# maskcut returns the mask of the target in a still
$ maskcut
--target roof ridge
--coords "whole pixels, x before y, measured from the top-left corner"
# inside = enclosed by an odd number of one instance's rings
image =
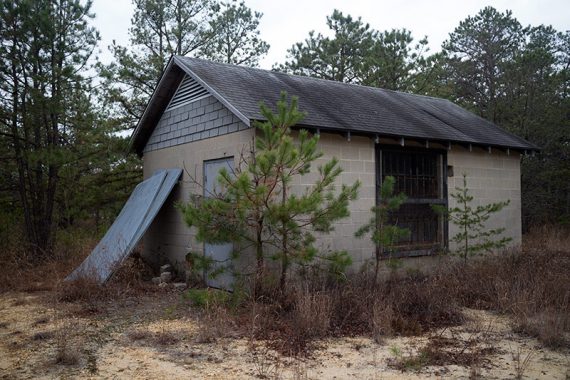
[[[247,66],[238,65],[222,62],[212,61],[207,59],[177,55],[175,57],[183,59],[196,60],[216,65],[219,65],[247,70],[252,70],[292,77],[317,81],[323,81],[337,85],[341,85],[354,86],[367,89],[374,91],[386,92],[425,98],[443,101],[447,101],[452,102],[448,99],[432,96],[401,91],[372,86],[364,85],[356,83],[349,83],[328,79],[283,72]]]

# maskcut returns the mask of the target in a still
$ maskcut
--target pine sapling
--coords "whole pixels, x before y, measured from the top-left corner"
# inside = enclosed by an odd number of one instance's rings
[[[390,218],[391,213],[398,210],[402,204],[406,201],[406,196],[402,193],[394,196],[394,189],[395,179],[391,175],[384,178],[380,191],[379,204],[371,209],[373,215],[369,222],[358,229],[355,234],[356,237],[361,237],[369,233],[372,241],[375,245],[375,262],[374,281],[377,283],[381,260],[386,257],[387,254],[391,254],[396,244],[402,239],[409,236],[409,230],[404,228],[399,227],[395,224],[391,223]]]
[[[433,205],[432,208],[437,212],[443,215],[455,225],[460,231],[450,240],[457,244],[459,256],[463,259],[465,264],[469,256],[491,251],[505,247],[512,239],[508,237],[499,237],[505,231],[504,227],[493,229],[486,228],[486,223],[491,216],[499,212],[510,203],[510,200],[480,205],[475,207],[472,205],[474,198],[468,191],[466,174],[463,174],[463,187],[456,187],[456,191],[450,195],[456,202],[456,206],[452,208],[448,208],[438,205]]]

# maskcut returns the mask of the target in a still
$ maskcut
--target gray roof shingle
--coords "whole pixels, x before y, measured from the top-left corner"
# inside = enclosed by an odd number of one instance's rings
[[[208,61],[200,59],[176,56],[173,61],[187,73],[202,83],[221,101],[245,120],[263,120],[262,116],[259,112],[259,102],[263,101],[269,105],[275,104],[282,90],[299,97],[299,109],[308,113],[302,122],[303,126],[346,132],[427,140],[451,142],[519,149],[537,150],[536,146],[504,130],[484,119],[447,100],[443,99],[332,81]],[[147,141],[138,137],[136,132],[144,126],[144,115],[133,135],[133,146],[139,152]]]

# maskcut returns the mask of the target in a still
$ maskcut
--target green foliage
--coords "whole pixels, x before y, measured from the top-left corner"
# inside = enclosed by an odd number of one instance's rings
[[[260,111],[266,121],[255,123],[258,132],[252,157],[243,157],[233,174],[223,169],[218,179],[223,191],[206,199],[195,198],[190,203],[180,206],[187,224],[197,228],[197,240],[212,243],[233,241],[241,250],[236,256],[254,250],[257,267],[256,273],[259,280],[263,277],[266,257],[281,262],[280,286],[284,289],[289,269],[292,264],[306,265],[314,260],[317,254],[313,232],[330,233],[335,222],[349,215],[348,203],[357,197],[359,182],[336,189],[334,183],[342,171],[335,158],[318,166],[316,182],[300,193],[293,193],[291,184],[294,176],[304,176],[310,172],[312,163],[323,155],[317,149],[318,135],[311,136],[306,130],[300,130],[295,138],[290,128],[302,120],[304,114],[298,111],[296,96],[288,102],[286,93],[282,93],[275,113],[265,104],[260,104]]]
[[[230,293],[222,290],[207,288],[209,289],[190,289],[183,293],[183,298],[192,302],[193,306],[203,308],[207,308],[213,306],[223,306],[229,304],[231,297]]]
[[[135,7],[130,30],[130,47],[125,47],[113,43],[109,48],[115,59],[111,64],[99,66],[101,76],[105,81],[105,101],[113,114],[118,129],[127,130],[133,128],[141,115],[170,56],[174,54],[187,55],[197,51],[215,34],[209,27],[209,16],[214,10],[214,3],[209,0],[191,0],[187,1],[169,0],[132,0]]]
[[[55,238],[55,227],[65,220],[61,207],[64,201],[70,198],[77,199],[74,193],[71,198],[66,191],[75,168],[86,164],[90,156],[98,150],[92,143],[98,140],[99,133],[96,113],[93,109],[91,82],[86,72],[94,49],[99,38],[97,31],[89,25],[93,16],[90,12],[91,3],[74,0],[54,1],[44,0],[0,1],[0,109],[0,152],[3,160],[0,170],[0,177],[7,180],[0,189],[10,194],[1,200],[14,204],[20,209],[28,246],[36,258],[51,253]]]
[[[215,31],[214,36],[200,49],[200,56],[215,61],[228,63],[238,65],[257,66],[260,58],[267,53],[269,49],[269,45],[259,37],[259,33],[258,27],[263,13],[253,11],[244,4],[243,0],[239,3],[235,0],[229,2],[224,2],[220,3],[220,9],[210,22],[210,28]]]
[[[502,111],[499,99],[508,84],[507,68],[523,46],[525,30],[517,20],[512,17],[512,12],[506,10],[504,14],[489,6],[479,12],[476,16],[467,18],[449,35],[449,39],[443,44],[443,48],[448,54],[447,66],[452,80],[456,85],[454,92],[456,101],[465,104],[469,103],[471,109],[474,105],[482,116],[494,122],[498,122]]]
[[[418,93],[423,93],[426,85],[430,78],[430,72],[433,68],[436,56],[426,56],[428,40],[427,36],[415,43],[410,31],[406,29],[393,29],[389,31],[375,32],[373,48],[365,58],[365,63],[362,76],[362,84],[394,90],[412,91]]]
[[[296,74],[316,77],[350,83],[356,83],[396,90],[413,91],[423,93],[428,89],[432,76],[436,71],[437,56],[427,57],[427,37],[415,44],[411,32],[405,29],[394,29],[390,31],[379,32],[372,29],[359,18],[354,20],[350,15],[346,15],[335,9],[331,16],[327,17],[327,26],[335,34],[329,38],[311,31],[305,41],[297,43],[288,50],[288,61],[281,65],[274,65],[274,69]]]
[[[476,15],[461,22],[443,46],[447,55],[439,82],[447,87],[453,83],[446,96],[506,129],[540,146],[542,150],[534,156],[523,158],[521,167],[522,181],[522,206],[524,227],[562,221],[570,218],[570,208],[569,185],[570,165],[567,158],[570,153],[570,119],[566,116],[570,105],[569,89],[570,81],[570,32],[560,33],[549,26],[523,27],[510,11],[502,13],[491,7],[486,7]]]
[[[276,68],[280,70],[300,75],[304,75],[345,82],[358,82],[362,71],[366,56],[372,47],[374,34],[369,25],[362,22],[360,18],[354,19],[350,16],[344,16],[339,10],[334,10],[333,14],[327,17],[327,26],[334,33],[334,37],[329,38],[311,31],[308,38],[303,42],[296,43],[288,52],[290,60]]]
[[[177,55],[203,57],[217,61],[256,66],[259,58],[267,52],[269,46],[259,38],[258,24],[262,15],[247,8],[242,1],[238,6],[233,2],[219,3],[215,0],[133,0],[135,10],[130,30],[130,46],[121,46],[113,43],[109,48],[115,59],[110,65],[99,65],[100,76],[104,79],[105,101],[111,112],[118,130],[131,130],[141,116],[170,56]]]
[[[346,276],[346,270],[352,265],[353,261],[351,256],[345,251],[335,251],[321,257],[327,265],[327,270],[331,278],[337,281],[341,280],[345,280]]]
[[[510,203],[510,201],[492,203],[484,205],[472,206],[473,196],[469,194],[466,175],[463,174],[463,187],[456,187],[456,192],[449,195],[455,200],[457,206],[447,209],[444,206],[436,205],[431,206],[435,211],[445,216],[454,224],[458,227],[459,231],[451,240],[456,243],[459,248],[459,255],[466,262],[469,257],[487,251],[503,248],[512,238],[498,238],[504,232],[505,228],[490,229],[486,228],[485,224],[492,215],[500,211]]]
[[[333,34],[329,37],[311,32],[306,40],[295,44],[289,51],[288,60],[274,69],[297,74],[447,98],[453,101],[542,148],[534,157],[524,157],[521,168],[523,225],[526,230],[531,224],[558,223],[570,220],[570,184],[566,179],[570,173],[570,165],[567,158],[570,154],[570,121],[566,112],[570,105],[569,89],[570,81],[570,31],[560,32],[549,26],[524,27],[509,11],[502,13],[490,6],[463,20],[443,44],[441,52],[429,56],[425,37],[416,43],[407,29],[378,32],[362,21],[336,11],[327,19],[327,25]]]
[[[214,273],[210,273],[212,269],[216,263],[213,259],[207,256],[200,253],[190,252],[186,255],[186,259],[194,275],[199,278],[205,273],[209,273],[210,276],[214,276],[214,278],[221,273],[218,272]]]
[[[364,225],[356,231],[355,236],[360,238],[365,235],[369,234],[376,247],[375,264],[375,280],[377,280],[379,271],[380,261],[388,255],[390,258],[395,245],[402,239],[409,235],[409,230],[397,226],[390,221],[390,213],[399,209],[401,205],[405,202],[406,196],[402,193],[394,195],[394,189],[395,179],[391,176],[386,176],[383,180],[379,196],[379,204],[372,208],[372,218]]]

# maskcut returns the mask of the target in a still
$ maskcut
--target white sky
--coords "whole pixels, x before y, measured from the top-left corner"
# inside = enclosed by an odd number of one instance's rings
[[[491,5],[502,12],[508,9],[512,10],[514,16],[525,26],[529,24],[534,26],[542,24],[551,25],[559,31],[570,30],[570,0],[497,0],[493,1],[471,0],[322,0],[244,0],[249,7],[264,14],[260,24],[261,37],[271,45],[268,55],[261,61],[260,66],[269,69],[275,63],[284,61],[289,48],[295,43],[304,40],[311,30],[326,33],[326,18],[335,8],[354,17],[360,17],[373,28],[381,31],[394,28],[406,28],[412,31],[414,38],[419,39],[427,34],[432,52],[439,50],[441,44],[460,22],[468,16],[472,16],[485,6]],[[114,40],[121,45],[128,45],[128,31],[133,10],[131,0],[94,0],[93,11],[96,15],[95,24],[101,35],[100,51],[99,58],[104,62],[109,62],[112,58],[108,52],[107,46]]]

